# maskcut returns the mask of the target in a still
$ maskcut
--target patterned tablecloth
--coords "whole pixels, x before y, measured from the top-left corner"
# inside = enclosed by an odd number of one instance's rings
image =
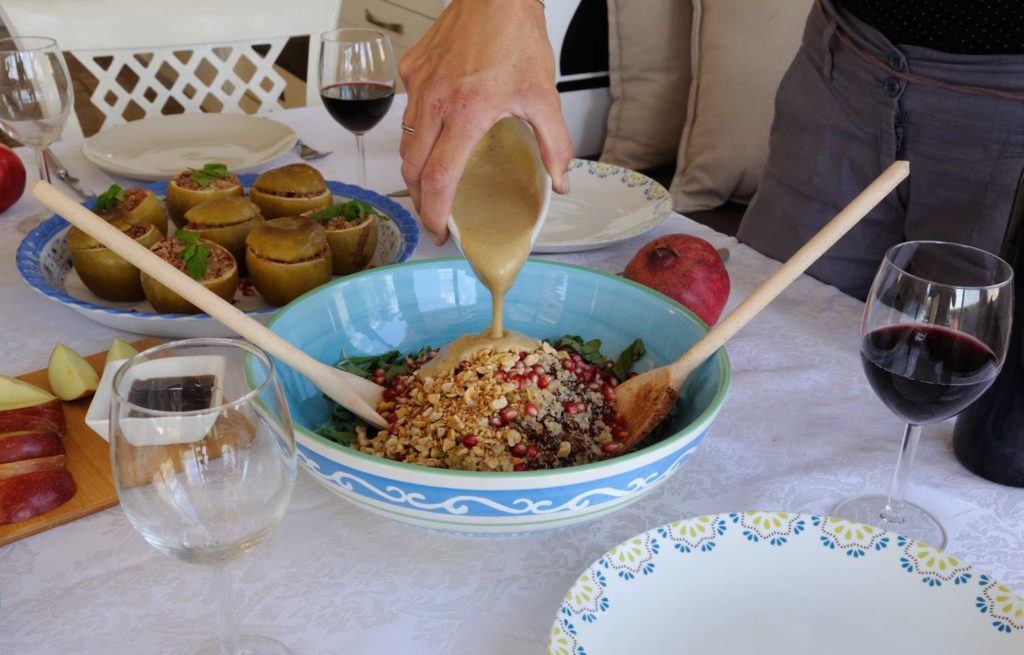
[[[233,566],[239,622],[287,643],[298,653],[468,653],[498,655],[542,652],[556,610],[575,576],[608,548],[635,533],[682,517],[750,508],[826,513],[840,500],[866,491],[883,492],[892,472],[902,425],[872,396],[861,371],[857,347],[862,304],[806,276],[802,278],[728,345],[734,373],[731,393],[708,439],[675,477],[635,504],[605,518],[562,531],[530,537],[499,539],[455,538],[387,522],[346,503],[301,473],[288,514],[269,539]],[[214,599],[204,571],[159,554],[132,529],[120,509],[115,508],[0,548],[0,654],[182,653],[215,631]],[[933,511],[949,531],[949,551],[1018,589],[1024,588],[1024,490],[998,486],[973,476],[957,464],[951,452],[952,422],[926,428],[908,497]],[[0,370],[11,375],[41,367],[57,339],[84,353],[104,349],[116,334],[31,291],[15,273],[14,252],[21,237],[14,224],[40,207],[25,197],[0,218]],[[676,214],[655,232],[614,247],[556,258],[617,272],[643,243],[657,234],[687,232],[731,249],[732,306],[779,265],[748,248]],[[311,145],[336,151],[318,164],[329,179],[354,180],[353,140],[318,107],[275,113]],[[383,124],[366,136],[370,186],[382,192],[402,188],[397,150],[403,99],[399,98]],[[55,147],[65,164],[96,189],[105,188],[110,179],[82,159],[77,142]],[[453,247],[436,248],[425,239],[414,257],[423,258],[454,254]]]

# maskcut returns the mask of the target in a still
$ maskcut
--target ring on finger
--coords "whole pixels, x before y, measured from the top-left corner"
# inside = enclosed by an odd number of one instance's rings
[[[401,130],[405,133],[410,135],[414,134],[415,130],[413,127],[407,125],[403,122],[402,124],[401,122]]]

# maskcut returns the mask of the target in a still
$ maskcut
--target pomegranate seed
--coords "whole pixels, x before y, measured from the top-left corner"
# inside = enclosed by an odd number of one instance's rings
[[[618,451],[620,444],[616,442],[609,442],[602,445],[602,451],[606,454],[612,454]]]
[[[395,399],[397,395],[393,389],[385,389],[382,394],[383,399],[387,401],[391,401]]]
[[[606,382],[613,388],[617,387],[620,383],[617,377],[613,375],[606,377]]]
[[[614,422],[620,425],[624,425],[626,421],[625,415],[621,412],[616,412],[614,415]]]
[[[527,459],[535,459],[538,455],[538,450],[536,446],[532,445],[527,447],[526,454]]]
[[[397,435],[399,432],[399,426],[397,422],[393,422],[389,424],[388,429],[389,434],[393,435]]]
[[[471,448],[477,445],[477,437],[471,434],[465,436],[462,441],[463,445],[467,447],[467,448]]]
[[[545,370],[543,366],[539,364],[537,364],[532,367],[532,371],[538,374],[539,375],[545,373]]]
[[[504,424],[499,414],[490,418],[489,420],[489,424],[494,427],[502,427]]]
[[[576,370],[576,363],[571,359],[562,360],[562,366],[564,370],[572,372]]]
[[[507,376],[505,372],[503,371],[497,371],[495,374],[495,379],[498,381],[503,381],[505,380]]]
[[[515,465],[514,466],[514,471],[527,471],[528,469],[527,465],[524,463],[519,463]]]
[[[384,369],[380,368],[377,368],[373,373],[374,378],[375,377],[382,377],[386,374],[385,373]]]
[[[567,401],[563,406],[565,412],[571,416],[575,415],[579,410],[578,404],[572,401]]]
[[[598,381],[593,381],[588,384],[588,388],[593,391],[597,391],[601,390],[601,383],[597,382]]]
[[[511,407],[507,407],[501,411],[500,416],[502,422],[507,424],[513,422],[517,418],[518,414],[517,410]]]
[[[551,381],[551,377],[547,375],[543,375],[538,378],[537,384],[540,389],[546,389],[549,385]]]
[[[616,393],[614,388],[606,383],[601,386],[601,392],[603,397],[606,402],[613,402],[616,397]]]
[[[524,360],[528,355],[527,351],[520,351],[519,354],[519,358],[520,360]]]
[[[613,369],[614,365],[613,361],[608,361],[604,363],[604,368],[609,371]]]
[[[580,363],[582,359],[580,355],[577,353],[573,353],[572,355],[571,353],[571,358],[574,362],[579,363]]]
[[[525,455],[527,451],[527,446],[522,443],[517,443],[512,447],[511,451],[514,456],[521,457]]]
[[[628,440],[630,435],[628,431],[624,429],[615,430],[614,437],[617,441],[624,441]]]
[[[521,376],[519,376],[517,381],[520,389],[522,389],[526,387],[529,383],[529,379],[525,377]]]
[[[402,383],[398,383],[394,388],[396,394],[400,395],[404,395],[407,391],[407,387]]]
[[[525,377],[535,384],[539,382],[540,376],[534,371],[530,371]]]
[[[401,462],[405,460],[406,458],[406,454],[404,453],[398,453],[393,456],[393,460]]]
[[[525,411],[527,415],[535,417],[539,415],[539,411],[536,406],[532,403],[527,402],[525,406]]]
[[[594,380],[594,375],[593,371],[588,370],[581,373],[579,377],[588,384]]]

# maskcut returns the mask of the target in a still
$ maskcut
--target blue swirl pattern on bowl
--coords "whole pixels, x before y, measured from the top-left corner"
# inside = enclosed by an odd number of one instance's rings
[[[727,356],[722,350],[691,376],[660,438],[631,454],[591,464],[551,471],[489,473],[443,470],[380,459],[334,443],[312,432],[327,421],[331,404],[304,378],[277,361],[279,375],[296,427],[300,463],[334,492],[371,511],[403,522],[458,533],[480,534],[517,533],[560,527],[606,514],[641,497],[676,472],[701,443],[723,402],[731,379]],[[343,357],[393,350],[414,351],[425,345],[440,346],[463,334],[482,331],[490,322],[490,295],[477,281],[464,259],[422,261],[368,271],[340,279],[311,292],[289,304],[269,323],[270,328],[320,361],[334,364]],[[639,371],[662,365],[678,357],[708,329],[690,311],[650,289],[605,273],[559,263],[530,260],[506,299],[506,327],[543,339],[569,333],[602,339],[607,353],[618,352],[636,337],[643,338],[649,352],[638,364]]]
[[[70,255],[63,240],[55,238],[70,225],[67,221],[56,215],[43,222],[24,238],[17,251],[16,258],[17,269],[28,285],[43,295],[84,312],[114,315],[129,315],[137,319],[150,319],[212,320],[207,314],[168,314],[148,313],[97,304],[75,298],[65,293],[63,280],[70,268]],[[328,180],[327,186],[335,195],[367,202],[377,208],[395,222],[401,235],[401,244],[395,262],[404,262],[411,256],[419,241],[419,226],[407,210],[389,198],[358,186]],[[137,184],[161,197],[166,193],[166,182]],[[278,310],[274,306],[246,312],[251,315],[268,317]],[[243,186],[248,187],[256,180],[257,174],[238,175]],[[95,206],[96,198],[82,204],[91,209]]]

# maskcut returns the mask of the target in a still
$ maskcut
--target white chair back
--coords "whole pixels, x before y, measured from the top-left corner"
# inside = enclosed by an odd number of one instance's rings
[[[78,0],[2,0],[0,15],[12,35],[45,35],[56,39],[63,51],[70,53],[99,81],[89,100],[104,116],[103,128],[125,122],[126,109],[147,116],[159,115],[177,104],[187,113],[208,111],[253,113],[277,110],[288,80],[273,65],[290,36],[310,36],[306,75],[306,104],[316,102],[320,33],[338,26],[341,0]],[[78,116],[72,116],[63,133],[64,138],[82,136]]]

